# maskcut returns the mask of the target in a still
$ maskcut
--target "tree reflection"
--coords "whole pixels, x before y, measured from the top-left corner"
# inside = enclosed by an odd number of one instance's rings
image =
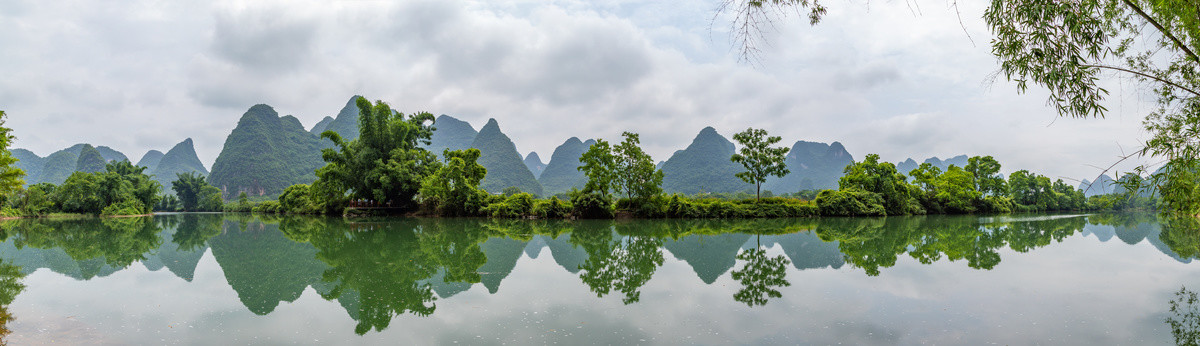
[[[578,268],[581,270],[580,277],[598,297],[602,297],[615,289],[625,295],[621,302],[628,305],[640,301],[640,288],[649,281],[659,266],[663,265],[664,257],[661,248],[663,244],[661,240],[655,237],[638,235],[626,237],[623,241],[619,239],[614,240],[612,228],[606,223],[575,229],[569,242],[581,246],[588,255],[588,259]]]
[[[10,264],[3,260],[0,260],[0,345],[7,345],[7,338],[12,332],[7,325],[15,319],[8,308],[15,298],[26,286],[19,281],[25,276],[21,272],[20,267]]]
[[[951,261],[966,260],[968,266],[977,269],[990,270],[1001,262],[999,250],[1006,247],[1018,252],[1025,252],[1059,241],[1082,230],[1088,220],[1081,217],[1058,218],[1045,220],[1028,220],[982,223],[979,218],[970,216],[924,217],[910,217],[868,218],[847,218],[823,220],[816,233],[825,241],[837,241],[845,261],[856,267],[861,268],[870,276],[880,275],[880,269],[894,266],[899,256],[906,253],[923,264],[931,264],[945,257]]]
[[[172,237],[172,242],[178,245],[179,250],[184,251],[191,251],[202,248],[208,240],[220,234],[222,230],[223,217],[219,214],[194,214],[188,213],[177,216],[179,218],[169,217],[163,219],[178,220],[177,230]]]
[[[159,224],[150,217],[123,217],[119,218],[102,218],[98,222],[94,219],[52,221],[34,220],[30,219],[14,220],[15,226],[8,229],[15,230],[16,239],[14,243],[19,248],[27,246],[44,249],[61,248],[73,259],[77,261],[102,258],[105,264],[119,268],[127,267],[134,262],[144,260],[147,253],[158,248],[161,244]]]
[[[761,245],[761,239],[756,239],[757,247],[743,251],[737,255],[735,259],[747,262],[743,268],[732,272],[732,278],[740,282],[743,288],[734,294],[734,299],[751,307],[758,305],[763,306],[772,298],[779,298],[783,295],[774,287],[785,287],[791,285],[786,279],[786,266],[790,264],[789,260],[782,255],[767,257],[766,252]]]
[[[1169,325],[1173,336],[1177,345],[1200,345],[1200,307],[1197,293],[1186,289],[1186,287],[1181,287],[1180,291],[1175,294],[1175,299],[1169,302],[1169,312],[1173,315],[1167,318],[1165,322]]]
[[[1162,230],[1159,237],[1170,249],[1183,258],[1200,258],[1200,220],[1192,216],[1177,216],[1173,217],[1166,217],[1161,220]]]

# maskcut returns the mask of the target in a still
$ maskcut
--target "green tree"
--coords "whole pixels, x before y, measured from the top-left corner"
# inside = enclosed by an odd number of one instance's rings
[[[582,163],[577,169],[583,172],[588,179],[583,189],[583,193],[588,194],[594,193],[606,197],[611,196],[609,192],[617,179],[617,174],[614,170],[616,158],[613,154],[611,146],[608,142],[602,139],[597,139],[595,143],[578,159]]]
[[[660,194],[663,175],[662,171],[656,168],[653,159],[641,149],[639,135],[631,132],[623,132],[624,141],[614,146],[599,138],[580,158],[581,165],[576,169],[583,171],[588,180],[584,187],[583,193],[597,193],[606,197],[610,196],[610,191],[621,194],[630,199],[644,200],[652,196]]]
[[[617,190],[624,192],[627,198],[642,200],[662,193],[661,185],[663,178],[663,172],[655,167],[653,159],[640,148],[639,134],[628,132],[623,132],[624,141],[612,148],[615,159],[615,174],[617,182]]]
[[[973,189],[985,195],[998,196],[1003,195],[1005,188],[1004,176],[999,173],[1001,166],[992,156],[985,156],[983,157],[975,156],[968,159],[968,164],[963,169],[972,175]]]
[[[0,111],[0,196],[5,196],[18,189],[25,184],[23,179],[25,172],[13,165],[18,161],[10,152],[10,148],[15,137],[11,134],[12,129],[4,126],[6,119],[6,115],[4,111]]]
[[[326,182],[331,190],[344,189],[342,193],[349,192],[350,198],[372,200],[382,203],[390,203],[397,207],[408,208],[412,206],[423,179],[438,169],[438,161],[435,155],[420,147],[419,144],[429,145],[432,134],[435,129],[432,125],[434,118],[432,114],[423,112],[407,115],[395,111],[386,103],[378,101],[373,105],[364,98],[358,98],[356,104],[359,109],[359,138],[347,142],[335,131],[325,131],[320,136],[332,141],[336,149],[322,149],[322,158],[328,163],[316,171],[319,182]]]
[[[742,164],[747,171],[734,174],[739,178],[748,183],[756,184],[756,202],[761,198],[761,185],[768,176],[782,177],[790,172],[786,167],[785,161],[789,148],[785,147],[769,147],[782,139],[778,136],[767,136],[766,130],[749,128],[744,131],[736,134],[732,137],[743,147],[738,152],[731,156],[731,161]]]
[[[844,170],[844,175],[839,181],[839,188],[843,190],[854,189],[880,194],[883,199],[887,215],[919,214],[925,212],[912,196],[910,186],[906,181],[906,176],[897,172],[894,164],[887,162],[880,162],[878,154],[868,154],[863,161],[850,164]]]
[[[177,173],[177,180],[172,182],[172,188],[179,198],[183,210],[188,211],[197,211],[203,197],[202,193],[207,186],[211,186],[206,181],[204,177],[194,172]]]
[[[479,184],[486,175],[487,169],[477,162],[482,153],[477,149],[471,148],[464,150],[444,150],[443,154],[446,162],[433,174],[426,177],[422,183],[419,193],[425,204],[441,215],[454,216],[476,215],[485,202],[487,192],[479,190]]]
[[[980,192],[976,191],[972,183],[975,179],[970,173],[954,165],[950,165],[945,173],[942,174],[937,181],[935,197],[950,212],[969,213],[975,211],[975,201],[981,197]]]

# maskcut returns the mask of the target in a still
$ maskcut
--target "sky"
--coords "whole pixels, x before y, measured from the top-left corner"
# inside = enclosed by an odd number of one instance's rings
[[[193,138],[201,160],[210,168],[241,115],[254,104],[270,104],[282,115],[294,115],[307,127],[338,112],[352,94],[386,102],[402,112],[425,111],[457,117],[479,128],[493,117],[523,155],[535,150],[544,161],[567,137],[618,139],[623,131],[639,132],[643,146],[657,162],[686,147],[701,129],[710,125],[727,138],[750,127],[766,129],[788,147],[796,141],[841,142],[856,160],[875,152],[888,162],[960,155],[992,155],[1004,165],[1002,172],[1026,169],[1055,178],[1092,179],[1148,138],[1140,123],[1154,101],[1140,86],[1108,75],[1108,115],[1102,119],[1063,119],[1046,102],[1046,91],[1034,85],[1024,94],[1002,76],[992,79],[999,65],[990,52],[991,35],[981,18],[986,2],[962,2],[957,12],[943,1],[827,2],[828,15],[814,27],[798,15],[780,21],[766,35],[759,61],[741,62],[729,31],[730,16],[715,12],[720,0],[642,1],[620,0],[574,1],[125,1],[117,2],[5,0],[0,5],[0,104],[17,139],[14,145],[43,156],[76,143],[110,146],[137,160],[149,149],[165,151],[186,138]],[[1119,172],[1154,159],[1134,159],[1116,166]]]

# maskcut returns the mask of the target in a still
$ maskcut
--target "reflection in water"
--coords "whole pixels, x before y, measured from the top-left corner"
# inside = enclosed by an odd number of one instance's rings
[[[1169,312],[1173,315],[1166,319],[1166,323],[1170,326],[1172,334],[1177,345],[1189,345],[1191,346],[1200,345],[1200,301],[1198,298],[1197,293],[1186,289],[1185,287],[1181,287],[1180,291],[1175,294],[1176,298],[1169,302]]]
[[[598,297],[602,297],[615,288],[626,296],[621,300],[625,304],[631,304],[640,301],[639,289],[649,281],[658,267],[664,263],[664,256],[661,250],[662,241],[654,237],[642,235],[629,236],[623,240],[614,238],[613,231],[605,227],[598,229],[579,229],[574,231],[570,242],[583,248],[588,255],[588,259],[579,267],[582,271],[580,277]]]
[[[272,314],[281,303],[296,301],[309,286],[325,300],[336,301],[356,323],[357,334],[384,330],[399,315],[427,316],[437,311],[437,303],[478,285],[495,295],[523,255],[533,259],[546,249],[559,267],[577,277],[599,298],[618,292],[625,305],[640,303],[642,290],[670,256],[694,271],[696,283],[723,290],[722,277],[741,284],[732,299],[753,308],[782,297],[790,265],[797,271],[824,269],[861,270],[872,277],[895,265],[903,254],[925,265],[945,260],[963,262],[972,269],[990,270],[1001,264],[1001,253],[1023,253],[1058,242],[1081,231],[1103,241],[1115,238],[1130,244],[1145,241],[1184,264],[1200,254],[1200,238],[1195,220],[1167,220],[1119,215],[1070,216],[1032,219],[925,216],[912,217],[745,220],[613,220],[547,221],[467,219],[358,219],[202,214],[185,214],[140,218],[64,220],[13,220],[0,223],[0,260],[9,262],[11,271],[0,272],[0,280],[44,267],[82,281],[111,274],[138,261],[154,272],[162,268],[189,282],[206,251],[210,252],[245,309],[258,315]],[[783,254],[768,257],[767,250],[779,246]]]
[[[15,298],[25,287],[19,280],[25,275],[21,273],[20,268],[11,264],[4,260],[0,260],[0,345],[7,345],[7,338],[12,332],[9,328],[8,324],[16,319],[9,310],[9,306]]]
[[[732,271],[732,278],[740,282],[743,288],[734,294],[734,299],[751,307],[758,305],[765,305],[770,298],[779,298],[783,295],[775,287],[791,286],[786,279],[786,266],[791,263],[782,255],[767,257],[766,252],[761,246],[760,240],[756,240],[756,247],[744,251],[737,255],[737,259],[746,262],[745,266],[740,270]]]

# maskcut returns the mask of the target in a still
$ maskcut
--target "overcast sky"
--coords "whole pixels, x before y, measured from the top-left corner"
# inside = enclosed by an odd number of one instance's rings
[[[1150,107],[1135,86],[1112,78],[1110,112],[1106,119],[1059,118],[1037,86],[1022,96],[1002,77],[990,84],[988,78],[999,66],[990,53],[990,34],[980,17],[987,2],[962,2],[962,22],[943,1],[902,2],[828,2],[828,17],[814,28],[798,17],[776,27],[758,65],[739,62],[727,31],[728,17],[713,20],[718,0],[648,1],[286,1],[56,1],[4,0],[0,4],[0,108],[7,112],[19,146],[43,155],[80,142],[110,146],[137,160],[149,149],[165,150],[190,136],[201,159],[209,168],[241,115],[253,104],[266,103],[310,127],[323,117],[335,115],[352,94],[386,101],[399,110],[453,115],[478,128],[494,117],[524,155],[534,150],[545,160],[568,137],[617,139],[622,131],[638,132],[654,160],[665,160],[676,150],[684,148],[703,127],[712,126],[727,137],[748,127],[764,128],[788,145],[798,140],[843,143],[856,159],[875,152],[888,161],[960,155],[994,155],[1008,172],[1025,168],[1053,177],[1090,178],[1147,138],[1139,125]]]

